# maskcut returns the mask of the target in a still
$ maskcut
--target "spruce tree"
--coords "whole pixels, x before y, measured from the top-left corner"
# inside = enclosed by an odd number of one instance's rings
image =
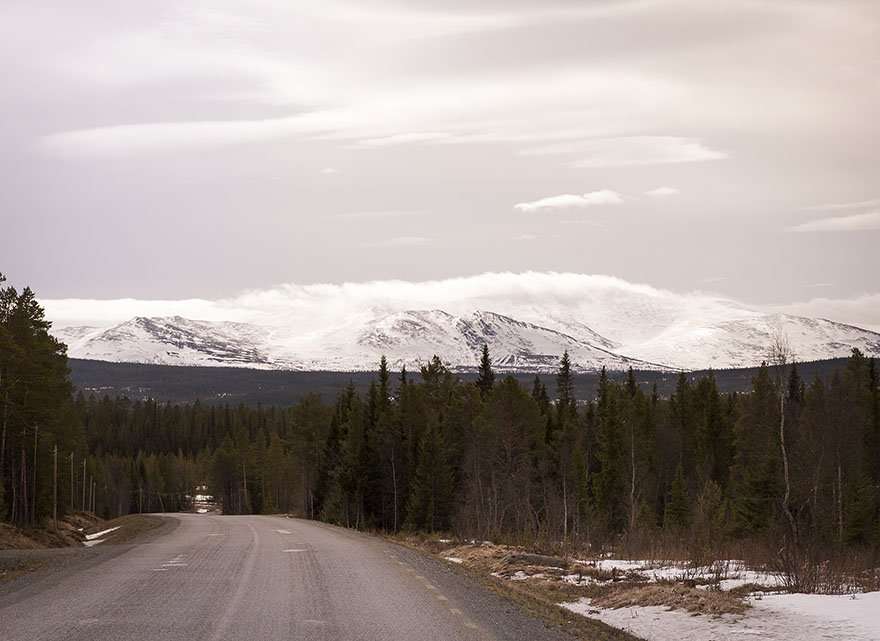
[[[493,370],[489,352],[488,344],[483,345],[476,386],[479,388],[482,399],[485,400],[491,392],[493,388],[495,375]]]
[[[676,473],[671,485],[668,499],[664,515],[664,527],[676,531],[683,530],[689,526],[690,520],[690,505],[686,481],[683,467],[680,463],[676,469]]]

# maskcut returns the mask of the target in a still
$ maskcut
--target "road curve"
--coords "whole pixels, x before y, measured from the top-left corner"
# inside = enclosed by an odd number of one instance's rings
[[[404,641],[509,640],[554,641],[571,638],[522,613],[517,607],[435,560],[374,537],[310,521],[263,516],[178,515],[179,525],[169,533],[92,564],[75,565],[0,596],[0,638],[4,641],[290,641]]]

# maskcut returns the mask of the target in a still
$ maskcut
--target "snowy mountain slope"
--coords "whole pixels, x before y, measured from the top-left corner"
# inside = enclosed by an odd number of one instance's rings
[[[458,368],[472,368],[478,365],[483,344],[488,345],[495,367],[503,371],[547,371],[555,368],[562,353],[567,350],[580,370],[597,370],[604,366],[610,369],[623,369],[629,366],[645,369],[666,368],[619,355],[579,338],[488,311],[476,311],[466,316],[456,316],[441,310],[408,310],[379,317],[364,326],[356,337],[357,350],[333,362],[340,369],[362,369],[361,363],[375,363],[383,353],[395,368],[405,364],[410,367],[427,362],[435,354]],[[592,338],[593,332],[584,332]]]
[[[182,365],[214,365],[252,367],[276,367],[259,345],[265,332],[262,328],[240,323],[215,323],[196,321],[177,316],[167,318],[157,317],[151,318],[137,317],[105,330],[79,327],[56,330],[54,335],[68,343],[68,352],[71,357],[124,362]]]
[[[781,314],[767,315],[756,314],[751,317],[714,323],[684,322],[676,323],[660,334],[646,341],[622,346],[629,353],[644,359],[673,363],[684,369],[698,369],[708,367],[745,367],[755,365],[768,358],[768,348],[776,335],[786,336],[796,360],[808,361],[847,356],[856,348],[869,355],[880,355],[880,334],[852,326],[823,319],[815,319]]]
[[[600,369],[686,369],[742,367],[756,365],[766,358],[769,344],[779,331],[787,336],[798,360],[810,360],[846,356],[854,346],[867,354],[880,355],[880,334],[827,320],[783,315],[754,314],[721,322],[678,321],[645,341],[605,348],[612,342],[588,328],[578,336],[481,309],[460,317],[441,310],[409,310],[356,318],[337,327],[304,335],[286,327],[265,327],[242,323],[196,321],[179,317],[138,317],[104,330],[87,327],[57,329],[56,336],[68,343],[71,357],[113,361],[182,365],[215,365],[279,369],[357,371],[373,369],[383,353],[395,369],[405,365],[413,370],[436,354],[455,369],[476,368],[483,344],[488,345],[496,368],[502,371],[553,371],[563,351],[568,351],[578,371],[594,371]],[[566,325],[577,332],[577,320]]]
[[[773,336],[785,333],[798,360],[812,360],[845,356],[855,347],[870,355],[880,356],[880,334],[829,320],[769,313],[723,297],[699,293],[681,294],[604,276],[532,272],[520,274],[494,274],[420,283],[397,281],[304,286],[289,285],[219,301],[47,301],[50,319],[76,318],[55,333],[69,344],[70,356],[103,360],[177,364],[222,365],[309,370],[370,370],[383,353],[395,367],[424,363],[436,353],[454,368],[474,368],[482,344],[488,344],[497,368],[512,370],[553,370],[562,352],[568,350],[579,369],[663,366],[672,369],[724,368],[759,365],[765,358]],[[180,313],[165,315],[155,313],[167,309]],[[109,318],[100,328],[96,319]]]

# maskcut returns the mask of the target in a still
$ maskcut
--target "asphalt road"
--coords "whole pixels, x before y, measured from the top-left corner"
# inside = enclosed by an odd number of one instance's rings
[[[58,640],[73,641],[276,641],[335,641],[504,640],[553,641],[571,638],[524,614],[519,608],[438,560],[370,536],[309,521],[261,516],[180,515],[178,526],[148,542],[92,556],[89,562],[76,563],[0,594],[0,638],[4,641]]]

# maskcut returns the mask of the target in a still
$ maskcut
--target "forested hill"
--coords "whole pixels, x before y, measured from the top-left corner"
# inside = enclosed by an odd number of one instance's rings
[[[204,403],[219,404],[236,403],[284,406],[298,402],[307,395],[316,393],[327,399],[334,398],[351,383],[358,392],[366,392],[376,372],[280,371],[225,367],[199,367],[122,363],[91,360],[69,359],[72,383],[86,394],[125,396],[131,399],[151,398],[178,403],[198,400]],[[723,393],[748,391],[759,367],[713,371],[717,387]],[[636,381],[647,391],[656,384],[659,396],[667,398],[674,392],[679,377],[675,373],[635,370]],[[806,381],[819,377],[828,382],[833,373],[845,365],[846,359],[832,359],[799,364],[799,368]],[[594,399],[598,390],[599,374],[573,374],[574,395],[579,400]],[[539,375],[551,395],[556,393],[556,375]],[[520,383],[530,386],[534,374],[513,374]],[[608,372],[610,380],[623,381],[626,372]],[[463,381],[476,381],[477,373],[458,373]],[[695,381],[707,375],[706,371],[688,373],[690,380]]]

